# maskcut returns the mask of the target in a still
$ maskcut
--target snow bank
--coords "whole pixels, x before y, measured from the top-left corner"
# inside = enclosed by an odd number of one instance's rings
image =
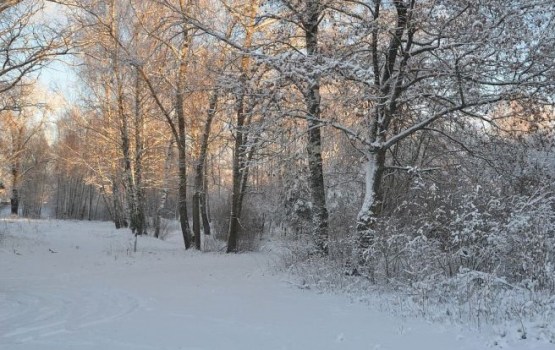
[[[456,326],[433,324],[410,318],[390,315],[345,297],[292,287],[282,275],[269,273],[272,259],[266,254],[246,254],[230,255],[210,253],[184,252],[179,241],[162,241],[140,236],[137,253],[132,253],[133,237],[128,231],[115,231],[109,223],[58,221],[2,220],[0,227],[0,349],[14,350],[33,349],[49,350],[78,349],[290,349],[423,349],[430,350],[461,349],[487,349],[495,347],[494,340]],[[496,343],[504,349],[552,349],[553,345],[521,340],[517,342]]]

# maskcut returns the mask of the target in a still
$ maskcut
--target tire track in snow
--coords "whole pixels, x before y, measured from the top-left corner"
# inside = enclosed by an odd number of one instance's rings
[[[69,290],[62,289],[54,291],[21,292],[17,290],[5,291],[0,291],[0,344],[11,344],[28,342],[43,337],[53,336],[57,334],[75,332],[104,323],[109,323],[133,312],[140,306],[140,302],[130,295],[116,290],[100,289],[73,289]]]

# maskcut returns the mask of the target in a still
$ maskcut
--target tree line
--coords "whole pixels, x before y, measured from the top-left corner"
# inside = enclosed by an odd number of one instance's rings
[[[228,253],[246,249],[264,234],[281,234],[309,240],[317,256],[342,255],[351,273],[374,277],[378,264],[388,276],[392,270],[400,271],[401,246],[423,235],[435,241],[440,252],[453,252],[440,266],[448,272],[473,260],[461,253],[467,246],[482,245],[490,231],[479,234],[487,220],[466,233],[464,226],[477,217],[468,205],[497,218],[505,218],[515,208],[493,209],[488,200],[526,196],[551,201],[553,165],[553,106],[555,51],[555,10],[549,1],[445,0],[147,0],[50,0],[64,15],[63,27],[33,23],[43,3],[29,0],[2,7],[0,91],[2,98],[2,164],[6,171],[1,181],[11,193],[12,213],[17,214],[20,191],[42,199],[23,208],[38,207],[47,200],[58,218],[111,219],[117,228],[128,227],[136,234],[163,235],[165,221],[178,218],[185,248],[203,249],[203,242],[209,234],[225,240]],[[41,122],[23,116],[41,108],[22,91],[32,89],[34,73],[59,55],[72,55],[80,80],[79,97],[56,122],[54,137],[46,142]],[[37,169],[32,181],[23,176],[27,165]]]

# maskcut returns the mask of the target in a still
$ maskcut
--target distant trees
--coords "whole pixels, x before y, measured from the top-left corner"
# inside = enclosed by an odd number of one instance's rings
[[[23,162],[25,158],[31,138],[35,135],[38,129],[31,129],[26,124],[27,120],[18,120],[18,117],[12,113],[8,113],[2,117],[2,124],[5,135],[5,151],[7,154],[7,161],[9,165],[11,196],[10,195],[11,215],[18,215],[20,203],[20,191],[23,175],[26,171],[23,167]]]
[[[123,223],[121,198],[117,195],[111,196],[113,188],[113,172],[116,156],[111,147],[111,134],[108,125],[103,125],[104,120],[99,120],[98,116],[75,109],[66,112],[56,123],[56,141],[53,145],[52,152],[55,159],[52,172],[54,190],[52,196],[55,217],[61,219],[85,219],[92,220],[105,219],[117,217],[114,221],[121,227]],[[90,147],[94,140],[94,147]],[[89,120],[85,123],[84,118]]]
[[[79,46],[84,54],[85,67],[83,77],[88,86],[87,108],[84,115],[78,117],[71,125],[88,130],[87,135],[101,145],[104,152],[108,152],[113,157],[107,162],[90,163],[91,159],[95,159],[99,157],[87,149],[85,154],[93,154],[93,158],[81,158],[81,162],[92,170],[91,179],[107,198],[105,203],[110,203],[109,208],[116,227],[128,226],[139,235],[146,233],[147,222],[145,202],[145,180],[144,175],[148,165],[144,162],[148,155],[148,141],[154,141],[151,134],[145,135],[144,129],[150,124],[151,106],[147,98],[147,90],[138,67],[138,47],[143,44],[136,42],[138,31],[138,24],[133,22],[134,8],[129,4],[112,1],[107,4],[103,2],[80,3],[64,2],[72,14],[72,20],[78,30],[75,34],[75,44]]]
[[[203,9],[200,5],[186,0],[174,2],[159,2],[111,1],[107,5],[101,1],[86,3],[63,1],[72,10],[73,21],[79,29],[76,39],[85,54],[87,84],[94,94],[89,107],[92,115],[100,115],[115,130],[99,136],[118,148],[120,162],[112,170],[112,198],[123,198],[114,202],[113,216],[117,226],[120,217],[127,217],[132,230],[142,233],[148,224],[146,213],[147,203],[145,183],[157,184],[164,183],[156,219],[156,233],[160,230],[160,207],[165,207],[169,174],[149,173],[154,164],[167,164],[158,168],[170,172],[173,155],[177,154],[177,166],[179,215],[185,248],[191,247],[192,235],[187,207],[187,192],[188,180],[187,165],[193,145],[200,144],[198,157],[206,158],[210,128],[215,112],[218,93],[213,93],[214,98],[204,100],[211,105],[204,108],[198,108],[192,98],[204,98],[199,89],[210,85],[200,77],[192,79],[194,73],[190,70],[196,66],[195,59],[202,49],[198,43],[193,42],[195,30],[182,19],[198,13]],[[201,123],[193,122],[188,115],[196,111],[209,111],[203,134],[193,132]],[[200,178],[195,179],[197,188],[203,188],[204,166],[200,161]],[[195,233],[195,244],[200,250],[201,236],[198,224]],[[198,192],[193,199],[194,203],[205,203]],[[149,130],[148,125],[153,126],[165,132],[154,133]],[[205,231],[209,231],[207,215],[203,212]],[[157,148],[149,148],[148,139],[152,141]],[[127,207],[126,212],[120,214],[118,208]],[[157,20],[159,15],[164,19],[160,24]],[[168,136],[174,140],[169,143]]]
[[[46,166],[50,158],[49,147],[44,134],[44,125],[45,111],[40,111],[38,107],[46,109],[47,105],[39,103],[37,97],[32,95],[38,93],[29,86],[19,86],[3,94],[8,96],[13,103],[19,107],[8,110],[0,111],[0,155],[0,165],[3,169],[0,174],[5,174],[10,194],[11,215],[16,215],[20,214],[20,205],[22,201],[22,193],[24,193],[25,204],[24,209],[25,216],[40,216],[42,202],[46,200]],[[32,178],[39,180],[36,184]]]
[[[11,195],[11,214],[18,215],[21,198],[21,187],[33,172],[36,177],[38,169],[42,168],[41,173],[45,174],[45,165],[49,155],[44,153],[38,158],[39,152],[48,152],[40,120],[43,114],[38,107],[46,108],[44,102],[30,96],[35,88],[33,80],[41,68],[60,55],[68,54],[70,50],[67,31],[51,22],[44,21],[41,17],[43,2],[31,0],[23,2],[17,1],[5,1],[0,4],[0,122],[3,126],[0,132],[2,143],[0,150],[1,167],[9,167],[9,180]],[[32,192],[28,186],[35,186],[34,182],[27,183],[25,188],[27,204],[24,208],[24,214],[33,215],[40,215],[41,204],[45,198],[44,177],[39,176],[41,184],[37,184]],[[29,202],[31,196],[38,196],[34,201]],[[40,147],[37,142],[43,142]],[[43,194],[36,194],[37,190]]]

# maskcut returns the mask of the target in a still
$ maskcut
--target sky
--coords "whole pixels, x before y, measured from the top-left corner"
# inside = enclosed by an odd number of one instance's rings
[[[77,102],[79,96],[80,84],[78,76],[73,66],[74,57],[69,56],[64,56],[57,59],[42,68],[37,78],[38,86],[37,93],[41,95],[42,100],[49,105],[49,111],[41,117],[47,123],[46,131],[48,142],[53,142],[56,138],[56,126],[55,122],[66,112],[71,105]],[[36,20],[38,22],[66,22],[63,6],[49,2],[45,2],[43,11],[40,12]]]
[[[38,80],[43,89],[54,94],[61,95],[69,103],[75,102],[77,98],[78,87],[79,83],[78,77],[75,71],[72,67],[73,58],[69,57],[62,57],[43,68],[38,78]],[[66,19],[63,6],[49,2],[45,2],[43,11],[39,15],[38,22],[44,21],[49,22],[57,21],[63,23]]]
[[[39,82],[44,89],[54,94],[62,95],[66,101],[66,102],[71,103],[76,101],[79,88],[79,82],[75,71],[71,66],[71,58],[68,57],[58,61],[53,62],[44,68],[42,70],[38,78]]]

